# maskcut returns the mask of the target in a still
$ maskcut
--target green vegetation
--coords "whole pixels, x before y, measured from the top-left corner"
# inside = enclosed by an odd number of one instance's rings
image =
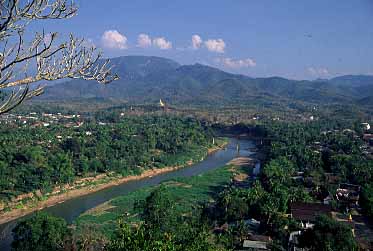
[[[213,243],[212,236],[208,231],[205,224],[192,216],[186,217],[179,214],[175,211],[176,203],[171,198],[170,194],[164,186],[160,187],[152,191],[141,208],[141,214],[143,221],[139,226],[131,227],[120,219],[119,226],[114,235],[110,240],[106,250],[112,251],[116,250],[123,251],[129,250],[142,251],[160,250],[165,251],[189,250],[190,251],[204,250],[208,251],[217,250],[224,250],[224,248],[218,246]]]
[[[180,215],[188,215],[192,214],[193,210],[197,209],[205,203],[213,201],[216,194],[225,186],[229,184],[232,176],[232,169],[228,165],[227,167],[216,169],[197,176],[186,178],[180,178],[165,182],[162,185],[167,191],[171,200],[175,203],[174,212]],[[126,215],[126,222],[137,222],[141,220],[141,206],[145,204],[146,197],[157,188],[155,186],[138,190],[127,195],[118,197],[93,210],[80,216],[76,221],[76,225],[81,229],[90,224],[99,225],[101,230],[109,235],[113,232],[113,226],[122,215]]]
[[[303,229],[301,225],[288,216],[292,202],[305,202],[324,203],[324,199],[329,196],[334,210],[344,213],[348,211],[357,213],[356,208],[357,201],[353,202],[336,199],[336,191],[340,184],[348,183],[356,187],[362,186],[363,190],[360,200],[362,212],[371,217],[372,202],[371,193],[373,178],[373,160],[364,150],[368,143],[363,141],[363,130],[359,120],[340,120],[326,119],[317,121],[304,123],[298,122],[273,122],[263,123],[261,131],[264,138],[264,143],[261,147],[261,151],[266,157],[263,162],[263,167],[258,181],[250,189],[235,187],[226,189],[221,193],[217,202],[209,211],[209,218],[220,223],[228,222],[232,223],[242,220],[253,218],[261,221],[260,228],[255,232],[271,236],[275,245],[287,249],[289,234]],[[314,230],[307,230],[303,236],[303,245],[314,250],[356,250],[357,244],[356,240],[352,235],[351,228],[343,223],[328,218],[322,217],[316,221]],[[227,235],[231,240],[231,247],[238,247],[241,243],[240,234]],[[335,181],[330,181],[330,177],[334,177]],[[245,230],[243,236],[250,231]],[[357,236],[361,239],[367,237]],[[325,237],[324,241],[319,241]]]
[[[28,219],[22,221],[13,229],[13,233],[14,239],[12,245],[12,251],[45,251],[56,250],[54,251],[64,250],[65,241],[70,234],[70,232],[67,227],[67,223],[63,219],[50,216],[44,213],[38,213]]]
[[[156,187],[148,187],[114,199],[79,217],[75,222],[76,228],[69,238],[71,244],[82,250],[81,243],[85,243],[86,248],[95,246],[97,250],[233,250],[242,248],[243,241],[254,236],[259,236],[267,240],[267,246],[273,250],[285,250],[295,246],[308,248],[312,250],[357,250],[362,246],[360,241],[370,241],[371,236],[363,236],[360,229],[369,230],[369,223],[362,220],[354,233],[351,229],[355,223],[355,218],[367,216],[372,220],[373,159],[369,144],[363,133],[373,133],[363,128],[360,120],[352,116],[322,117],[313,121],[287,121],[261,120],[255,126],[240,124],[226,128],[222,125],[213,125],[221,131],[235,131],[256,136],[260,139],[258,145],[262,166],[260,174],[243,181],[232,180],[232,167],[225,167],[194,177],[171,180]],[[140,143],[135,135],[136,148],[126,147],[132,151],[127,163],[141,163],[144,168],[161,167],[167,163],[183,162],[192,157],[203,153],[198,143],[206,149],[212,141],[210,129],[193,120],[168,117],[159,117],[131,118],[135,121],[143,121],[156,120],[156,124],[164,126],[139,127],[144,129],[134,132],[120,122],[116,121],[117,115],[113,114],[96,114],[100,120],[112,122],[110,132],[115,132],[117,124],[122,125],[129,134],[143,135],[141,143],[146,142],[146,147],[140,148],[144,154],[136,155]],[[292,205],[300,203],[328,204],[335,214],[320,212],[321,216],[305,219],[315,225],[311,228],[307,228],[292,213]],[[92,149],[102,162],[112,155],[98,151],[101,140],[105,146],[111,144],[117,138],[101,137],[98,143]],[[338,190],[342,186],[347,185],[356,188],[356,196],[346,199],[339,197]],[[66,152],[72,154],[85,148],[67,140],[60,143],[62,149],[74,149]],[[289,237],[299,232],[297,242],[289,241]],[[64,170],[70,164],[62,159],[57,160],[65,165]],[[113,171],[118,172],[123,169],[101,170],[101,172]],[[351,213],[350,227],[346,222]],[[159,135],[163,135],[162,141],[158,142]],[[131,162],[132,155],[139,157]],[[100,164],[91,170],[98,170]],[[236,172],[245,172],[236,168]],[[139,170],[134,165],[132,170]],[[94,241],[88,236],[95,236]]]
[[[306,230],[303,234],[300,239],[300,246],[310,248],[310,250],[321,251],[335,250],[344,251],[355,251],[359,249],[354,239],[353,234],[351,228],[347,225],[336,221],[326,216],[321,216],[317,218],[315,225],[313,229]]]
[[[5,201],[11,200],[20,194],[39,191],[38,197],[49,192],[58,185],[71,184],[78,178],[93,176],[102,173],[110,175],[129,175],[138,174],[147,169],[160,168],[167,166],[185,165],[189,160],[198,161],[207,154],[207,148],[212,146],[212,134],[210,130],[194,119],[186,119],[168,116],[147,116],[141,117],[132,116],[119,119],[116,123],[86,123],[79,127],[72,127],[66,128],[61,125],[52,126],[43,128],[21,127],[16,129],[5,126],[0,127],[0,191],[0,200]]]
[[[366,216],[368,216],[373,222],[373,183],[372,181],[369,183],[364,185],[361,196],[360,203],[363,209]]]
[[[373,127],[373,76],[348,76],[310,81],[298,81],[278,77],[255,78],[229,73],[201,64],[181,65],[171,60],[157,57],[128,56],[115,58],[111,61],[121,80],[105,87],[79,79],[48,86],[45,95],[33,101],[32,105],[17,108],[25,116],[7,114],[0,118],[0,212],[34,206],[51,195],[86,186],[169,166],[183,166],[206,156],[208,148],[213,146],[213,132],[250,135],[257,139],[262,168],[259,175],[240,182],[232,178],[232,167],[224,167],[195,177],[175,179],[154,187],[148,187],[114,199],[80,216],[70,229],[64,220],[43,214],[36,214],[18,224],[14,231],[13,250],[106,250],[171,251],[240,250],[245,240],[257,235],[268,240],[270,250],[288,250],[295,246],[321,251],[357,250],[367,243],[373,243],[373,231],[368,231],[373,222],[373,148],[372,129],[363,129],[361,122],[369,122]],[[295,217],[292,208],[295,203],[328,204],[335,213],[303,220],[315,224],[310,228]],[[166,107],[154,106],[160,98],[166,103]],[[0,95],[2,102],[9,93],[2,91]],[[59,113],[69,114],[68,118],[53,116]],[[71,115],[82,114],[82,119]],[[297,236],[294,242],[289,238]]]
[[[54,246],[56,251],[61,247],[60,236],[64,237],[64,247],[66,251],[73,247],[77,250],[86,250],[85,247],[95,247],[95,250],[163,250],[188,250],[192,251],[201,250],[225,250],[214,237],[200,214],[204,204],[213,201],[215,197],[222,188],[230,183],[233,169],[230,165],[195,177],[175,179],[164,183],[159,186],[139,190],[128,195],[119,197],[90,213],[78,218],[76,231],[68,231],[64,220],[42,214],[38,214],[20,223],[15,230],[16,238],[12,245],[31,251],[37,240],[41,241],[39,226],[44,224],[53,226],[57,225],[53,231],[48,228],[45,229],[54,234],[55,238],[45,234],[41,248]],[[34,240],[22,238],[25,231],[29,232]]]

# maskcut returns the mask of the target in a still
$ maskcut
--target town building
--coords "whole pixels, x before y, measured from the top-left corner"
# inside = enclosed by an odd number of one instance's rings
[[[359,201],[361,189],[361,187],[357,185],[343,183],[339,185],[339,187],[336,192],[336,197],[339,203],[344,205],[350,208],[354,208],[359,206]]]
[[[371,127],[369,123],[362,123],[360,124],[364,127],[362,128],[367,131],[370,130]]]
[[[300,222],[301,227],[305,229],[313,227],[313,224],[318,216],[323,215],[327,215],[331,216],[332,214],[332,209],[330,205],[327,205],[319,203],[311,203],[295,202],[290,204],[291,216],[292,218]]]

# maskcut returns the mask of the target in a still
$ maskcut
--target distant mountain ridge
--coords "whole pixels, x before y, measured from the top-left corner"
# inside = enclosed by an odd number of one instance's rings
[[[247,76],[229,73],[216,68],[200,64],[188,65],[182,65],[172,60],[159,57],[135,56],[125,56],[111,59],[111,63],[116,66],[112,70],[120,76],[119,80],[104,86],[89,81],[75,80],[47,87],[42,99],[76,99],[85,98],[118,99],[136,103],[148,103],[155,102],[161,98],[169,102],[177,104],[209,104],[213,105],[226,104],[233,105],[238,104],[242,105],[255,103],[264,104],[275,104],[279,102],[303,102],[316,104],[342,102],[355,102],[360,105],[364,102],[371,102],[373,94],[373,76],[357,75],[351,75],[338,77],[328,80],[323,79],[312,81],[300,81],[277,77],[261,78],[252,78]]]

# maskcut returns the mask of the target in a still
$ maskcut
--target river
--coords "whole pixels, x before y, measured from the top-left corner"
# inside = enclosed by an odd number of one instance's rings
[[[115,197],[127,194],[141,188],[156,185],[164,181],[179,177],[189,177],[198,175],[210,170],[216,169],[223,166],[232,159],[239,156],[243,157],[252,155],[254,153],[250,150],[255,146],[252,140],[230,138],[229,143],[226,148],[217,151],[207,156],[204,160],[189,167],[181,169],[172,172],[161,174],[147,179],[133,181],[101,190],[91,194],[72,199],[48,208],[42,209],[42,211],[64,218],[68,223],[72,223],[77,217],[86,211]],[[11,230],[19,219],[8,223],[0,225],[0,251],[6,251],[10,250],[10,244],[12,240]],[[237,143],[240,146],[237,152]]]

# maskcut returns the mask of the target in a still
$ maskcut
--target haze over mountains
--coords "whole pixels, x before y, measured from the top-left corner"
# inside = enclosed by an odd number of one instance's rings
[[[280,102],[303,102],[312,104],[350,102],[362,105],[373,105],[373,76],[357,75],[351,75],[338,77],[328,80],[303,81],[291,80],[279,77],[261,78],[252,78],[247,76],[228,73],[218,69],[201,64],[187,65],[181,65],[173,60],[157,57],[135,56],[112,58],[111,62],[115,65],[114,71],[120,76],[120,80],[104,86],[93,82],[81,80],[75,80],[47,87],[42,99],[71,99],[84,98],[117,99],[137,103],[149,103],[156,102],[161,98],[171,103],[180,104],[224,105],[267,104],[274,104]]]

